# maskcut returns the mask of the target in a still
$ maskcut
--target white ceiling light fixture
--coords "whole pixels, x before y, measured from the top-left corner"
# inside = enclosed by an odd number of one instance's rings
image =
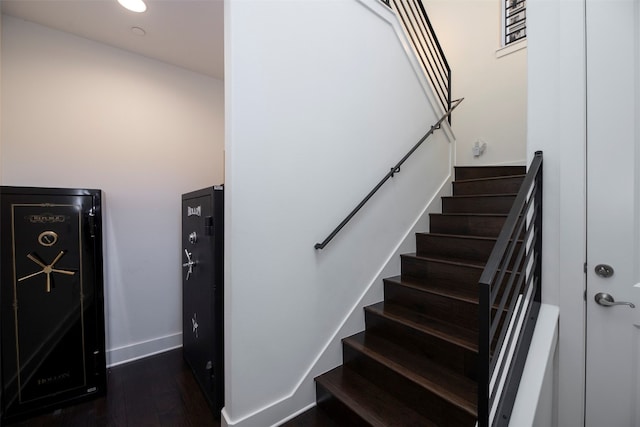
[[[118,0],[118,1],[122,6],[131,11],[140,13],[146,11],[147,7],[144,1],[142,0]]]

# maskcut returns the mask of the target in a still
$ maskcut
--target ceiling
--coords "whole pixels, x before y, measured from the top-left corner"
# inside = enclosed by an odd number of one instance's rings
[[[185,68],[189,70],[219,79],[224,79],[223,16],[223,0],[145,0],[147,4],[147,11],[143,13],[134,13],[125,9],[115,0],[1,0],[2,13],[60,30]],[[145,34],[139,36],[140,30],[131,30],[135,27],[143,29]]]

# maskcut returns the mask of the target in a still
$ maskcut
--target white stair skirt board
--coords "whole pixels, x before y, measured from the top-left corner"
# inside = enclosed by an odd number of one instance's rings
[[[511,418],[509,425],[521,427],[552,425],[553,411],[553,386],[555,371],[554,363],[558,336],[558,329],[559,307],[542,303],[540,310],[523,373],[521,379]]]

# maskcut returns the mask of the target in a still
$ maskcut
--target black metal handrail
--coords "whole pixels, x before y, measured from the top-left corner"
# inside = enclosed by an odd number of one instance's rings
[[[413,46],[435,94],[436,94],[444,110],[449,110],[452,104],[451,79],[451,70],[445,56],[444,52],[438,39],[421,0],[383,0],[383,2],[395,12],[403,26],[408,37]],[[448,120],[451,124],[451,116]]]
[[[338,233],[356,214],[381,187],[388,179],[399,173],[402,165],[422,144],[431,135],[437,130],[441,128],[442,122],[449,118],[452,112],[465,98],[461,98],[453,101],[453,105],[448,110],[429,130],[408,152],[395,166],[391,167],[389,172],[384,177],[349,214],[321,243],[317,243],[314,245],[315,249],[323,249]]]
[[[508,425],[539,311],[541,298],[542,236],[542,151],[537,151],[479,281],[479,345],[478,378],[478,426],[483,427]]]

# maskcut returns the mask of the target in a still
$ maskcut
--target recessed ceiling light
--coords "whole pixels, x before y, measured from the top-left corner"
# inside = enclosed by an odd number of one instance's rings
[[[136,12],[142,12],[146,11],[147,7],[143,0],[118,0],[118,1],[122,6],[131,11]]]

